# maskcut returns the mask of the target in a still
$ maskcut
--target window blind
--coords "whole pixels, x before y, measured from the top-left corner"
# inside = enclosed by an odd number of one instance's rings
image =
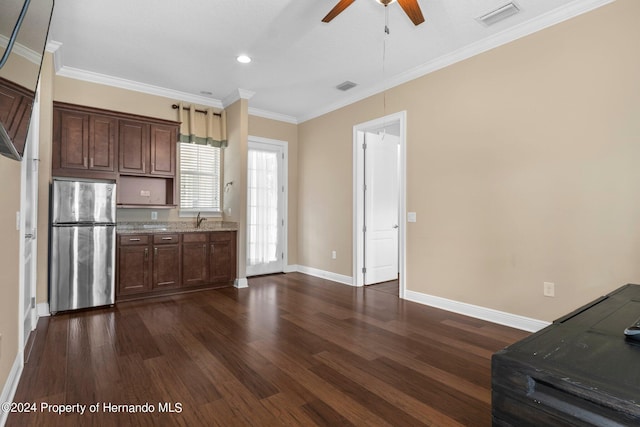
[[[220,211],[220,148],[188,143],[180,143],[180,210],[207,211]]]

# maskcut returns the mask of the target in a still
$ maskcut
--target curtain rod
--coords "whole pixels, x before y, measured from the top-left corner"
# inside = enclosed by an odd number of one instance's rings
[[[205,110],[202,110],[196,109],[195,112],[206,114],[209,113]],[[173,109],[177,109],[180,107],[176,104],[173,104],[172,107]],[[221,113],[213,113],[214,117],[215,116],[221,117]],[[188,110],[187,108],[186,110]]]

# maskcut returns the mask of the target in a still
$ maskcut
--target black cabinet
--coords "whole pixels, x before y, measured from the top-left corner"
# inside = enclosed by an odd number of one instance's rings
[[[492,358],[492,413],[494,426],[617,426],[640,425],[640,342],[626,339],[623,330],[640,316],[640,285],[627,285],[557,320],[553,324],[537,333],[494,354]]]

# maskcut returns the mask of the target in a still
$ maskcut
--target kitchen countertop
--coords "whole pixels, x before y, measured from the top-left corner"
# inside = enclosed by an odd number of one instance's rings
[[[138,234],[169,233],[201,232],[230,231],[238,231],[238,225],[236,222],[220,221],[204,221],[199,228],[195,228],[195,220],[190,221],[158,222],[121,222],[117,223],[116,232],[119,234]]]

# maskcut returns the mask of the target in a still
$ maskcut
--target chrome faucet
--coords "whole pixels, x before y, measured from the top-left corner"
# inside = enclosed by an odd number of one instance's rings
[[[202,217],[200,212],[198,212],[196,222],[196,228],[200,228],[201,223],[204,221],[206,221],[206,218]]]

